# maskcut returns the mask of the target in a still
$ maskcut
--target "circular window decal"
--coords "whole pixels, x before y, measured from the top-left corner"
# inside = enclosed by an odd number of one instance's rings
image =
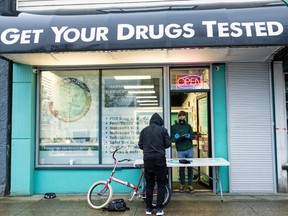
[[[80,119],[87,113],[90,108],[92,99],[91,98],[91,94],[89,89],[86,84],[78,79],[74,78],[65,78],[58,82],[57,82],[55,87],[56,89],[49,106],[49,109],[53,116],[54,116],[60,120],[66,122],[72,122]]]

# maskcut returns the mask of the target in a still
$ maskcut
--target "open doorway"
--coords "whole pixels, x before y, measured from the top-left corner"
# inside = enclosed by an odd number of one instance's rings
[[[195,135],[195,137],[192,142],[194,151],[194,158],[206,158],[211,157],[210,127],[210,123],[209,119],[210,117],[209,92],[194,92],[186,92],[188,91],[183,92],[179,91],[175,92],[170,92],[171,98],[171,126],[177,122],[178,117],[178,113],[181,109],[186,112],[186,120],[188,124],[190,124]],[[211,190],[213,186],[211,181],[208,176],[212,176],[212,170],[209,169],[209,167],[194,167],[193,172],[193,186],[194,190],[198,191],[200,190],[204,191]],[[176,192],[179,191],[180,183],[179,168],[172,168],[172,190]],[[175,143],[172,143],[172,158],[177,158],[178,156],[176,149]],[[187,169],[185,169],[186,175],[186,185],[187,183]]]

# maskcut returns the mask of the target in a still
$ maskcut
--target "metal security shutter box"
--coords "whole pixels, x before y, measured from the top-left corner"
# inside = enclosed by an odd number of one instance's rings
[[[230,193],[272,193],[276,192],[274,173],[274,156],[272,125],[271,82],[270,84],[269,63],[227,63],[227,92],[228,130],[229,160],[231,164],[230,169]]]

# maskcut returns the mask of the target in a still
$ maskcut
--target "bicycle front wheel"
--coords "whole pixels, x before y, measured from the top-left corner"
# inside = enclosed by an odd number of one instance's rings
[[[112,189],[112,187],[108,182],[104,181],[98,181],[91,186],[87,194],[87,199],[89,206],[93,208],[94,209],[100,209],[106,206],[111,201],[113,192]]]

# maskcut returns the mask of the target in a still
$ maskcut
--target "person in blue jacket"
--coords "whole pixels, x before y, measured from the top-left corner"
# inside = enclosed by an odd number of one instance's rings
[[[178,158],[193,158],[194,153],[192,140],[194,139],[194,135],[193,131],[191,127],[186,121],[186,112],[181,110],[178,114],[178,119],[172,127],[171,130],[171,141],[175,143],[176,145],[176,149],[178,154]],[[191,167],[187,167],[188,171],[188,185],[187,190],[191,193],[195,192],[192,185],[193,181],[193,168]],[[185,167],[180,167],[180,186],[179,191],[182,192],[185,190]]]

